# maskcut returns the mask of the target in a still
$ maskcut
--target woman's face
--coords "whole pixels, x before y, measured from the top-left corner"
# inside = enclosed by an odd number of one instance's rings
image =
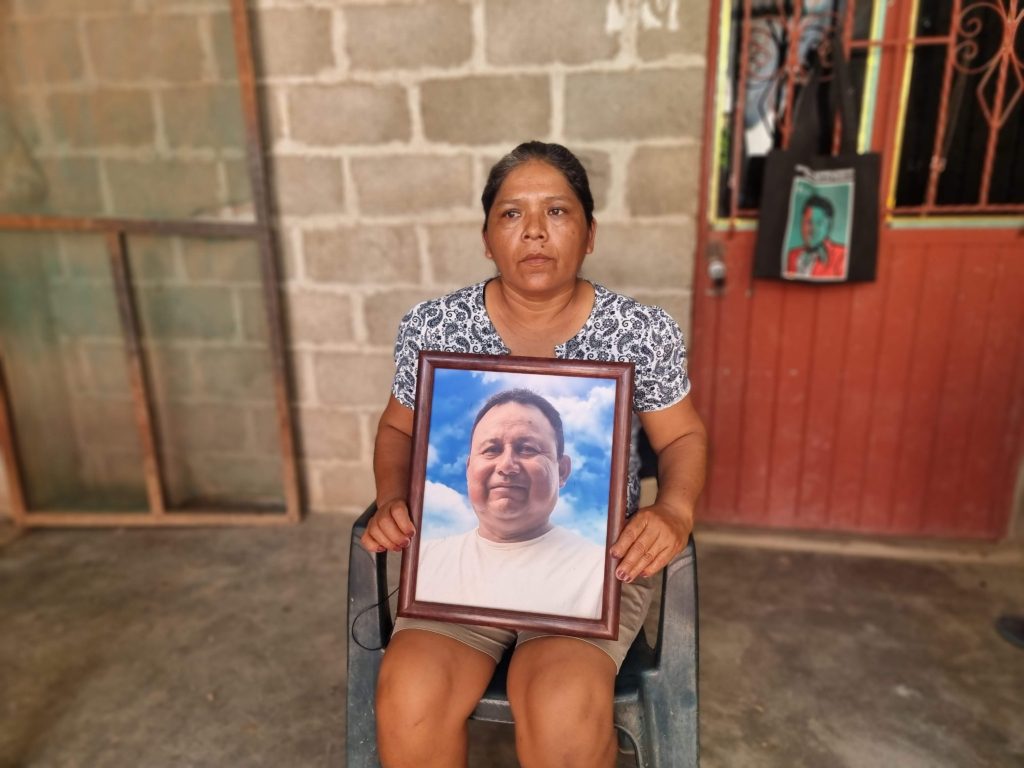
[[[593,249],[596,224],[587,225],[583,207],[572,188],[559,170],[542,161],[529,161],[510,172],[500,187],[488,216],[483,237],[487,257],[494,260],[503,282],[526,293],[542,294],[560,291],[573,286],[584,259]]]
[[[549,519],[557,502],[560,488],[565,484],[572,467],[568,456],[557,456],[557,441],[554,429],[543,413],[534,406],[511,402],[495,406],[481,418],[471,437],[470,454],[467,463],[467,488],[470,501],[479,520],[479,532],[485,538],[496,541],[525,541],[540,535],[549,528]]]

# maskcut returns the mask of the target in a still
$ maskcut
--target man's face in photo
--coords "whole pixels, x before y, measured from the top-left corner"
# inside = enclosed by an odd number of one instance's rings
[[[485,538],[496,541],[525,541],[540,535],[550,528],[549,519],[557,502],[559,490],[569,476],[571,465],[569,457],[557,455],[557,441],[554,428],[542,412],[535,406],[509,402],[494,407],[485,413],[473,432],[467,466],[467,482],[469,498],[479,520],[480,534]]]
[[[807,249],[815,249],[821,246],[830,233],[831,225],[831,219],[824,210],[816,206],[810,206],[804,210],[801,230],[804,243]]]

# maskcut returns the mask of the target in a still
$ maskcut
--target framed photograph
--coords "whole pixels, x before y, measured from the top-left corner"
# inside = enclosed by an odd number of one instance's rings
[[[625,517],[633,387],[633,364],[421,351],[415,413],[409,506],[417,532],[402,557],[398,612],[402,616],[606,638],[617,637],[620,587],[608,549],[621,532]]]

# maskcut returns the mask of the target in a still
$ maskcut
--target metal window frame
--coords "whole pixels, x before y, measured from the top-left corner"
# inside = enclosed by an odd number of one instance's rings
[[[0,452],[3,456],[13,521],[18,528],[115,526],[119,527],[261,525],[295,524],[301,519],[301,502],[282,317],[276,249],[272,226],[267,172],[256,84],[252,36],[246,0],[230,0],[235,56],[245,131],[246,155],[255,215],[255,222],[126,219],[122,218],[0,215],[0,231],[87,233],[102,234],[106,240],[126,353],[135,421],[141,443],[148,512],[85,512],[70,510],[34,511],[28,508],[19,462],[11,401],[0,356]],[[129,234],[215,238],[251,239],[257,243],[271,359],[285,505],[283,513],[191,508],[182,511],[168,510],[155,427],[152,390],[147,376],[138,317],[128,268],[126,239]]]
[[[942,205],[934,200],[944,161],[940,156],[945,133],[952,70],[962,67],[955,55],[965,42],[958,29],[965,12],[961,0],[953,0],[953,19],[946,35],[916,36],[916,21],[920,0],[894,6],[881,0],[874,2],[868,40],[852,40],[852,22],[857,0],[848,0],[844,11],[842,43],[845,51],[868,50],[858,141],[860,152],[873,147],[876,109],[888,107],[896,125],[886,126],[879,145],[887,166],[882,185],[886,202],[884,216],[893,227],[1018,228],[1024,221],[1024,204],[988,204],[987,195],[1000,126],[993,125],[999,116],[985,113],[990,129],[982,183],[977,204]],[[715,128],[708,199],[702,202],[707,214],[706,222],[716,231],[756,230],[757,210],[739,208],[741,141],[745,103],[749,36],[740,39],[739,71],[732,74],[737,91],[733,112],[729,117],[730,58],[733,54],[731,15],[734,7],[733,0],[714,0],[711,17],[719,20],[720,37],[710,48],[716,67],[715,90],[709,89],[708,103]],[[920,206],[896,206],[895,197],[911,71],[917,46],[941,46],[948,49],[926,201]],[[1000,51],[987,64],[989,70],[998,66],[996,104],[1002,105],[1010,66],[1021,65],[1014,57],[1013,40],[1007,31]],[[728,216],[718,214],[720,187],[719,165],[726,126],[730,131],[730,202]],[[777,74],[785,79],[786,103],[791,107],[796,83],[802,75],[800,62],[795,58],[798,46],[790,45],[787,62]],[[1006,0],[1010,5],[1005,10],[1005,30],[1024,19],[1024,0]],[[786,28],[791,31],[800,27],[803,3],[794,3]],[[742,0],[742,28],[752,20],[752,0]],[[901,77],[897,87],[879,81],[882,68]],[[781,126],[785,145],[790,131],[788,119],[792,109],[786,108]],[[882,64],[883,51],[893,59]],[[780,15],[786,4],[780,1]]]

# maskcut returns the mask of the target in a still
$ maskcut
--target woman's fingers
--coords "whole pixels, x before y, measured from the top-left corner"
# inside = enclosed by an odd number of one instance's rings
[[[370,552],[381,552],[386,550],[399,551],[408,546],[415,531],[406,503],[402,500],[394,500],[380,507],[368,523],[366,531],[361,539],[362,546]]]
[[[649,576],[661,570],[677,554],[682,550],[680,538],[670,525],[651,507],[637,512],[630,520],[611,550],[612,556],[622,556],[616,570],[616,578],[629,583],[639,576]]]

